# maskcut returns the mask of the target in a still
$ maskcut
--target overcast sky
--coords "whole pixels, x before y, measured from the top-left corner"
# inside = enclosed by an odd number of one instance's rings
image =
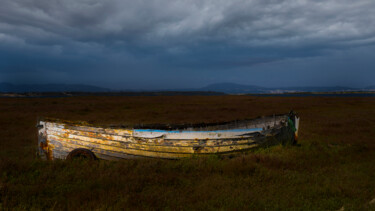
[[[375,0],[369,0],[182,0],[8,0],[0,0],[0,82],[23,83],[75,83],[88,84],[119,89],[158,89],[199,87],[218,82],[229,82],[270,87],[287,86],[331,86],[338,85],[360,87],[375,85]]]

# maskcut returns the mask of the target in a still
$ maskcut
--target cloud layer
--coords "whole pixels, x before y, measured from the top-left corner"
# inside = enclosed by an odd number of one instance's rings
[[[138,73],[155,75],[169,74],[169,70],[181,71],[183,76],[185,71],[223,69],[231,70],[240,67],[245,68],[283,60],[330,55],[331,52],[375,45],[375,1],[371,0],[350,1],[346,0],[318,0],[314,1],[300,0],[187,0],[182,1],[162,0],[49,0],[0,0],[0,55],[4,58],[0,63],[0,73],[5,77],[22,77],[17,72],[21,74],[32,71],[57,72],[59,76],[66,74],[66,80],[70,80],[75,75],[79,77],[91,71],[100,75],[109,69],[112,74],[133,75],[136,79]]]

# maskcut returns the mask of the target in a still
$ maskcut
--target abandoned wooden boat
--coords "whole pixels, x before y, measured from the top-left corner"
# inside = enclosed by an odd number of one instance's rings
[[[255,119],[211,124],[181,125],[164,125],[140,126],[132,128],[120,127],[102,127],[85,124],[80,124],[57,120],[45,119],[39,120],[37,125],[38,131],[39,155],[44,158],[49,160],[58,159],[68,159],[76,157],[84,157],[94,159],[98,158],[111,160],[148,157],[155,158],[163,158],[174,159],[213,154],[221,154],[226,155],[242,153],[255,147],[264,146],[268,146],[276,144],[292,144],[296,142],[298,134],[299,118],[293,111],[288,114],[268,116]]]

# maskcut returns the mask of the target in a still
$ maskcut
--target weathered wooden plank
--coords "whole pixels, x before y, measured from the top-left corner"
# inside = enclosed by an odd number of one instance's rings
[[[63,146],[62,145],[61,143],[53,140],[51,140],[50,145],[53,149],[53,151],[51,150],[53,157],[53,159],[66,159],[69,153],[75,149],[79,148],[83,148],[88,149],[94,153],[96,157],[100,159],[111,160],[115,161],[123,159],[135,159],[148,158],[150,157],[132,155],[116,152],[100,149],[91,149],[84,146],[80,146],[68,145]],[[55,148],[56,144],[62,146],[59,149]],[[172,159],[174,158],[169,158]]]
[[[83,132],[100,134],[104,138],[109,139],[114,136],[122,136],[124,138],[128,137],[132,136],[146,139],[149,138],[153,139],[156,138],[163,138],[163,140],[175,139],[179,140],[200,139],[230,139],[240,137],[247,137],[252,136],[252,133],[261,132],[263,128],[256,128],[236,129],[228,130],[206,131],[188,131],[182,130],[180,131],[176,130],[172,131],[160,130],[136,129],[132,130],[126,130],[126,135],[124,137],[121,132],[116,132],[117,130],[112,129],[98,128],[84,127],[80,127],[54,123],[47,124],[48,129],[61,130],[66,130],[75,131],[81,133]],[[93,132],[95,130],[98,132]]]
[[[47,128],[48,129],[47,132],[52,131],[62,133],[66,133],[70,134],[79,135],[83,136],[96,138],[109,140],[113,140],[125,142],[132,142],[133,140],[134,139],[130,136],[122,136],[115,134],[100,133],[94,132],[81,131],[77,130],[54,127],[52,127],[52,126]]]
[[[70,131],[72,130],[60,129],[53,128],[47,130],[47,134],[53,135],[85,141],[93,142],[93,143],[110,145],[122,147],[127,146],[130,144],[152,146],[165,146],[186,147],[190,147],[198,145],[211,146],[228,146],[246,144],[253,143],[255,139],[251,138],[242,138],[238,137],[237,139],[210,140],[182,140],[184,141],[176,140],[150,139],[142,139],[130,137],[112,136],[107,135],[107,136],[98,135],[97,137],[95,133],[88,134],[88,132]]]
[[[147,157],[153,157],[166,158],[173,159],[177,158],[190,157],[191,155],[192,154],[180,153],[172,153],[154,152],[138,150],[130,149],[124,149],[113,147],[96,148],[89,145],[82,144],[78,145],[71,142],[62,142],[57,138],[56,140],[51,138],[50,139],[50,144],[55,146],[56,142],[60,142],[68,151],[69,149],[84,148],[90,150],[94,152],[99,152],[102,154],[109,155],[112,153],[116,153],[126,155],[133,155]]]
[[[127,137],[131,136],[143,138],[161,138],[161,136],[164,140],[173,139],[181,140],[188,139],[222,139],[231,138],[252,136],[251,133],[262,132],[263,128],[256,127],[256,125],[251,126],[249,125],[243,128],[229,129],[224,130],[206,131],[207,130],[199,131],[186,129],[184,130],[166,130],[144,129],[116,129],[93,127],[85,126],[71,125],[60,123],[51,123],[47,122],[47,127],[50,128],[63,129],[67,129],[74,130],[82,132],[91,132],[101,134],[104,136],[110,135],[123,136]],[[270,121],[267,123],[263,123],[264,129],[265,129],[271,126],[274,127],[279,127],[283,126],[282,121]]]
[[[97,158],[102,159],[110,160],[129,159],[134,159],[143,158],[139,156],[129,155],[123,153],[119,153],[107,151],[104,151],[100,149],[94,149],[92,150],[91,150],[95,155]],[[64,146],[59,142],[52,140],[50,145],[53,146],[60,145],[63,147],[55,148],[54,148],[52,152],[54,160],[55,159],[66,159],[69,153],[75,149],[78,149],[73,146]],[[86,148],[84,147],[79,147],[82,148]]]
[[[50,122],[46,122],[46,124],[47,128],[52,127],[54,127],[64,129],[69,129],[81,131],[92,132],[97,133],[108,134],[124,136],[131,136],[133,131],[130,129],[118,129],[106,128],[94,127],[86,126],[72,125],[60,123]]]
[[[258,145],[254,143],[246,145],[238,145],[222,147],[221,146],[217,147],[210,147],[198,146],[189,148],[188,146],[183,148],[179,147],[174,148],[175,151],[167,151],[171,148],[165,147],[142,147],[136,148],[122,147],[118,147],[101,144],[95,144],[88,142],[73,139],[63,138],[56,136],[52,135],[48,135],[48,138],[51,144],[56,145],[61,145],[64,147],[72,148],[73,147],[79,148],[84,146],[89,149],[100,149],[128,154],[138,155],[151,157],[160,155],[164,157],[174,157],[176,154],[178,158],[181,154],[194,154],[217,153],[222,153],[234,151],[239,151],[252,148]]]
[[[93,152],[98,158],[103,159],[113,160],[126,159],[136,159],[149,158],[151,157],[139,156],[133,155],[121,153],[106,150],[98,149],[94,149]]]
[[[213,131],[196,131],[176,130],[168,131],[164,130],[144,129],[133,129],[133,137],[146,138],[157,138],[161,137],[168,140],[169,139],[187,140],[192,139],[228,139],[240,137],[244,137],[251,136],[252,133],[260,132],[264,129],[260,128],[250,128],[246,129],[219,130]]]
[[[64,143],[64,142],[77,144],[78,145],[83,145],[90,146],[93,148],[101,148],[105,149],[107,148],[111,148],[112,151],[123,151],[127,149],[147,151],[157,152],[176,153],[224,153],[230,151],[242,150],[251,148],[258,143],[253,142],[246,144],[239,145],[223,146],[213,146],[207,147],[203,145],[199,145],[188,147],[179,147],[161,146],[157,146],[139,145],[129,144],[125,146],[115,146],[103,144],[94,143],[75,139],[61,137],[52,135],[48,135],[48,139],[51,140],[51,139],[60,141],[60,143]],[[112,150],[112,149],[116,148],[118,150]]]

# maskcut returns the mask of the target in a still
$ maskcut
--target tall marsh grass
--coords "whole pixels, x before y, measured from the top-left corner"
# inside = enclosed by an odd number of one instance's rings
[[[185,96],[162,97],[81,97],[42,99],[0,98],[0,209],[48,209],[63,210],[100,209],[189,210],[193,209],[206,210],[226,209],[235,210],[251,209],[256,210],[337,210],[343,207],[347,210],[375,210],[375,204],[368,204],[375,196],[375,98],[303,97],[288,98],[279,97],[219,96],[213,97]],[[100,161],[95,162],[80,160],[71,162],[63,161],[48,162],[39,160],[35,155],[37,140],[35,124],[38,116],[46,116],[71,120],[85,120],[92,123],[106,124],[173,123],[189,123],[227,121],[288,112],[292,108],[301,115],[300,138],[298,146],[277,146],[258,150],[229,159],[216,156],[178,160],[143,159],[139,160],[125,160],[120,162]]]

